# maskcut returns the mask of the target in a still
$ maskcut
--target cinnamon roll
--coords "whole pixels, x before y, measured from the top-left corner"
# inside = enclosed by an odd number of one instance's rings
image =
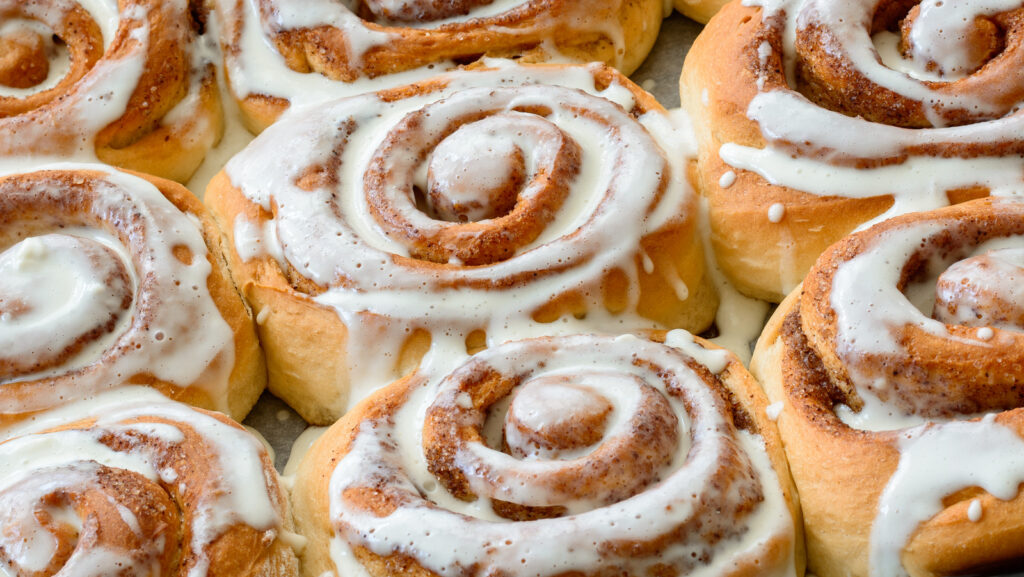
[[[277,0],[216,0],[221,24],[221,41],[230,85],[251,131],[261,132],[292,104],[315,102],[402,85],[486,56],[522,59],[525,63],[556,59],[580,62],[602,61],[629,73],[638,68],[654,44],[664,13],[664,2],[657,0],[599,0],[588,2],[565,0],[359,0],[352,2]]]
[[[37,416],[0,444],[0,566],[6,575],[167,575],[201,577],[206,575],[284,577],[298,575],[297,559],[292,547],[302,542],[291,530],[287,501],[265,447],[240,426],[224,416],[169,401],[153,390],[126,388],[101,394],[94,399]]]
[[[760,389],[734,356],[695,339],[683,331],[672,331],[663,345],[633,336],[578,335],[508,342],[454,364],[439,361],[375,393],[319,438],[299,465],[292,497],[298,531],[310,540],[302,556],[304,575],[680,575],[791,575],[802,573],[802,552],[794,520],[797,514],[784,457]]]
[[[311,422],[329,424],[368,392],[405,374],[429,348],[473,349],[533,333],[680,327],[701,331],[712,321],[717,298],[705,271],[696,225],[695,198],[684,177],[685,134],[651,97],[609,67],[520,66],[505,62],[496,68],[454,72],[424,83],[337,101],[309,110],[267,130],[212,181],[205,198],[228,237],[237,278],[255,311],[270,370],[270,389]]]
[[[208,10],[200,0],[43,0],[30,2],[4,0],[0,2],[0,157],[19,157],[14,166],[25,167],[24,157],[94,160],[185,182],[219,138],[223,123],[214,65],[203,43]]]
[[[1024,563],[1024,497],[1018,490],[1024,479],[1024,394],[1024,328],[1021,292],[1024,279],[1024,203],[1002,199],[981,199],[938,210],[896,218],[840,241],[823,254],[802,286],[781,305],[759,342],[752,366],[781,414],[778,421],[802,504],[806,529],[810,571],[817,575],[954,575],[1007,571]]]
[[[216,228],[202,204],[181,185],[153,177],[141,177],[97,165],[66,165],[43,171],[0,177],[0,424],[125,383],[150,385],[176,399],[243,418],[260,395],[266,381],[265,364],[256,337],[253,321],[229,275]]]
[[[756,0],[730,3],[704,30],[687,56],[681,82],[683,104],[694,118],[701,149],[699,160],[700,188],[709,201],[713,246],[724,270],[744,293],[777,301],[799,283],[821,252],[851,230],[896,214],[933,209],[981,196],[1011,194],[1020,189],[1024,126],[1024,85],[1020,72],[1024,65],[1024,5],[1012,2],[949,2],[926,0],[920,2]]]

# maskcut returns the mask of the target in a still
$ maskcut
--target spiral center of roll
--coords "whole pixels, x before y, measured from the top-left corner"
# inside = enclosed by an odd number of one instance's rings
[[[511,454],[519,458],[558,459],[565,452],[590,446],[601,440],[614,407],[608,399],[592,389],[575,383],[567,376],[550,376],[535,379],[522,386],[515,394],[506,415],[505,426],[505,441]]]
[[[915,61],[926,70],[937,74],[947,79],[962,77],[978,69],[1003,49],[1004,39],[999,26],[988,17],[1020,6],[1004,0],[990,0],[986,2],[955,2],[947,0],[927,0],[913,7],[901,24],[901,51],[904,57]]]
[[[50,58],[55,49],[52,37],[42,34],[40,30],[17,21],[13,21],[0,26],[0,84],[10,88],[25,89],[40,85],[50,76]]]
[[[515,105],[516,91],[496,89],[468,104],[464,100],[477,94],[469,90],[410,113],[388,133],[371,160],[364,179],[368,210],[390,239],[406,246],[411,257],[443,264],[488,265],[508,259],[537,239],[557,216],[580,170],[582,152],[576,141],[545,117],[552,111],[542,106],[520,107]]]
[[[514,208],[519,191],[526,179],[526,168],[523,152],[519,146],[501,135],[499,122],[492,119],[486,119],[478,123],[462,126],[436,147],[428,165],[428,188],[427,203],[435,218],[450,222],[465,222],[478,221],[505,216]]]
[[[409,23],[420,22],[429,22],[466,15],[475,8],[491,4],[493,0],[362,0],[359,7],[359,12],[364,18],[371,17],[382,21],[405,22]]]
[[[95,240],[59,234],[50,234],[22,240],[0,254],[0,380],[7,380],[45,370],[75,356],[91,343],[112,332],[129,310],[132,299],[131,281],[124,262],[110,249]]]
[[[1024,331],[1024,247],[996,249],[958,262],[949,267],[938,279],[933,317],[945,323],[977,327],[996,327],[1009,330]]]

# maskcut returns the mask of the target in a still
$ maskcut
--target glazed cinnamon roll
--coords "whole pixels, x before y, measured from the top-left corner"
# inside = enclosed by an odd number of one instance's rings
[[[220,235],[202,204],[185,187],[154,177],[140,177],[98,165],[68,165],[0,178],[0,424],[124,383],[151,385],[173,398],[228,413],[240,419],[249,411],[265,385],[265,364],[256,339],[253,321],[228,273],[220,243]]]
[[[980,199],[944,209],[896,218],[845,239],[824,253],[801,288],[784,302],[760,339],[752,366],[781,414],[778,421],[803,507],[811,572],[817,575],[951,575],[1008,571],[1023,564],[1024,498],[1017,490],[1024,479],[1024,394],[1024,329],[1021,288],[1024,280],[1024,203],[1002,199]]]
[[[479,353],[459,364],[438,362],[375,393],[319,438],[299,465],[293,496],[297,528],[309,541],[302,557],[304,575],[667,575],[802,575],[802,553],[785,461],[760,389],[734,356],[676,330],[661,344],[631,336],[579,335],[509,342]]]
[[[799,282],[820,253],[851,230],[880,218],[913,211],[929,210],[967,199],[1019,190],[1021,178],[1024,88],[1020,72],[1024,65],[1024,5],[1012,2],[923,2],[761,0],[730,4],[704,30],[687,57],[682,78],[682,99],[694,119],[700,143],[700,187],[709,200],[713,243],[723,269],[743,292],[777,302]]]
[[[6,575],[167,575],[199,577],[207,575],[281,577],[298,575],[297,559],[292,548],[303,540],[292,533],[287,501],[269,456],[260,441],[225,416],[172,402],[150,389],[126,388],[101,394],[94,399],[37,416],[0,444],[0,565]]]
[[[28,2],[0,0],[0,156],[94,160],[185,182],[220,136],[223,123],[214,65],[205,46],[206,7],[199,0],[47,0]],[[15,166],[24,167],[25,160],[15,160]]]
[[[473,349],[533,333],[603,329],[611,331],[682,327],[700,331],[712,322],[717,298],[705,271],[696,225],[695,198],[684,177],[685,134],[652,98],[612,69],[600,67],[519,66],[506,62],[497,68],[451,73],[423,83],[329,103],[294,116],[261,135],[212,182],[205,198],[229,239],[237,278],[255,311],[270,370],[270,388],[312,423],[330,423],[368,392],[405,374],[429,348]]]
[[[352,2],[277,0],[216,0],[221,21],[221,39],[230,85],[251,131],[260,132],[292,104],[315,102],[401,85],[484,57],[520,58],[524,63],[556,59],[580,62],[602,61],[629,73],[638,68],[655,42],[664,13],[661,0],[600,0],[582,3],[569,0],[359,0]]]

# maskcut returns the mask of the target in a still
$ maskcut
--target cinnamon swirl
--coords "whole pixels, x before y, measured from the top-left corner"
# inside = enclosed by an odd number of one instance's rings
[[[413,82],[410,74],[422,79],[443,69],[489,57],[520,58],[523,62],[559,59],[577,62],[603,61],[631,74],[639,66],[655,42],[664,12],[662,0],[600,0],[583,3],[569,0],[468,0],[441,2],[433,0],[359,0],[352,2],[277,0],[217,0],[221,26],[221,39],[230,85],[251,131],[261,132],[292,104],[317,102]]]
[[[579,335],[508,342],[454,364],[442,362],[424,368],[374,394],[319,438],[299,465],[293,497],[297,527],[310,541],[302,556],[304,575],[660,575],[793,575],[802,572],[802,554],[786,466],[773,424],[766,418],[763,393],[735,357],[676,330],[661,344],[631,336]]]
[[[818,575],[948,575],[1006,571],[1024,562],[1021,484],[1024,480],[1024,397],[1020,391],[1024,382],[1024,330],[1021,289],[1024,272],[1024,204],[1003,199],[981,199],[938,210],[894,218],[841,241],[824,253],[802,286],[782,304],[760,340],[752,364],[781,413],[778,421],[802,504],[807,535],[809,570]]]
[[[0,4],[0,157],[19,157],[11,162],[22,170],[27,158],[94,160],[185,182],[219,138],[223,123],[214,65],[203,44],[207,10],[200,0],[45,0],[29,2],[2,0]]]
[[[699,332],[712,322],[717,298],[706,274],[696,226],[695,199],[684,177],[685,133],[653,98],[607,67],[521,66],[502,62],[497,68],[454,72],[420,84],[342,100],[308,110],[264,132],[212,182],[205,198],[229,239],[237,278],[255,310],[270,369],[270,389],[313,423],[331,423],[362,396],[408,372],[427,349],[471,349],[531,334],[602,329],[612,331],[683,327]]]
[[[156,387],[172,398],[228,413],[240,419],[249,411],[265,385],[265,364],[256,339],[253,322],[226,268],[217,229],[198,199],[180,185],[153,177],[141,177],[97,165],[65,164],[49,170],[0,177],[0,424],[124,383],[144,384]]]
[[[1024,67],[1024,5],[1012,2],[946,2],[935,0],[918,2],[757,0],[731,3],[710,22],[687,56],[682,78],[682,98],[695,123],[700,143],[700,188],[709,201],[713,244],[723,269],[743,292],[777,302],[799,282],[821,252],[850,231],[882,217],[935,208],[988,194],[1016,194],[1021,184],[1024,85],[1020,72]]]
[[[6,575],[166,575],[200,577],[207,575],[281,577],[298,575],[297,561],[291,545],[302,542],[292,532],[286,498],[265,448],[243,428],[222,415],[171,402],[152,390],[124,388],[36,417],[0,444],[0,565]]]

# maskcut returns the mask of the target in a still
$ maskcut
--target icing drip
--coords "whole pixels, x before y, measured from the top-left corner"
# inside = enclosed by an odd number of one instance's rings
[[[560,38],[594,38],[594,43],[611,43],[611,65],[621,65],[629,47],[619,15],[626,7],[621,0],[592,4],[540,2],[536,0],[462,0],[454,3],[428,0],[363,0],[348,4],[327,0],[307,1],[300,4],[265,0],[216,0],[221,21],[226,67],[232,91],[240,100],[252,95],[265,95],[302,106],[403,85],[455,68],[454,59],[476,58],[489,51],[522,52],[525,45],[552,61],[570,60],[559,53]],[[329,52],[334,56],[328,59],[306,58],[303,43],[309,43],[308,52]],[[332,30],[323,37],[307,37],[311,30]],[[478,38],[477,32],[484,29],[489,31]]]
[[[98,575],[111,574],[148,575],[162,562],[166,568],[177,562],[180,547],[192,553],[181,561],[182,575],[201,577],[209,571],[216,542],[240,524],[256,530],[267,548],[283,527],[281,495],[277,492],[275,475],[261,444],[243,429],[222,418],[171,402],[152,390],[125,387],[41,416],[8,432],[8,440],[0,444],[0,501],[4,530],[0,536],[0,561],[17,571],[57,571],[69,575]],[[183,521],[186,525],[182,536],[167,530]],[[127,542],[118,540],[117,534],[130,535]],[[177,503],[182,503],[185,511],[179,512]],[[187,545],[175,541],[187,537]]]
[[[899,435],[900,462],[879,500],[879,512],[871,531],[870,565],[871,575],[889,577],[908,575],[900,562],[900,552],[920,523],[944,510],[943,498],[967,487],[979,487],[997,499],[1010,500],[1017,496],[1019,484],[1024,478],[1024,441],[1015,431],[996,422],[991,414],[978,421],[945,423],[940,425],[926,425],[908,430]]]
[[[698,364],[681,350],[630,337],[576,336],[509,343],[482,352],[448,375],[439,367],[425,367],[410,384],[402,405],[360,423],[330,479],[330,515],[337,532],[331,542],[331,556],[340,574],[367,575],[353,557],[352,547],[362,547],[384,557],[399,552],[441,576],[458,575],[469,566],[483,574],[499,571],[513,575],[553,575],[571,571],[592,572],[600,570],[641,574],[655,565],[694,575],[714,575],[733,568],[761,545],[790,534],[794,529],[760,437],[734,428],[724,399],[700,380]],[[489,444],[491,424],[513,421],[536,432],[557,428],[562,420],[556,408],[536,405],[586,399],[579,410],[608,420],[599,439],[586,447],[556,456],[532,454],[519,460]],[[634,489],[610,502],[556,501],[569,510],[550,510],[551,499],[565,490],[582,490],[599,469],[613,475],[618,466],[605,470],[600,459],[624,434],[643,446],[668,442],[669,459],[656,467],[658,482]],[[436,457],[449,460],[468,475],[467,482],[475,492],[491,481],[500,485],[499,494],[464,501],[448,490],[459,482]],[[633,420],[652,409],[647,394],[671,409],[678,425],[649,428]],[[403,504],[382,514],[356,498],[367,487],[374,487]],[[499,516],[506,512],[505,498],[533,508],[527,521],[511,522]],[[650,558],[632,552],[644,543],[670,532],[676,535]],[[444,449],[448,430],[474,430],[453,456]],[[585,473],[576,484],[556,485],[561,471],[574,467]],[[771,574],[794,570],[777,564],[762,557],[760,570]],[[714,544],[703,543],[698,535],[709,531],[719,536]],[[512,405],[497,399],[510,392]],[[560,442],[574,444],[572,433]]]
[[[1018,359],[1022,332],[1020,279],[1024,241],[1024,205],[1004,199],[987,199],[883,223],[846,241],[853,249],[844,254],[841,248],[822,266],[833,278],[810,275],[801,308],[805,333],[839,383],[846,378],[856,387],[850,397],[857,410],[838,405],[836,415],[851,428],[879,432],[879,442],[890,442],[899,452],[898,467],[883,489],[870,535],[870,575],[886,577],[908,575],[900,556],[920,525],[956,504],[947,500],[968,487],[979,487],[998,500],[1013,500],[1024,477],[1024,461],[1013,457],[1024,445],[1024,441],[1009,422],[1003,423],[997,413],[1024,405],[1016,391],[1021,381]],[[819,314],[811,304],[820,284],[832,288],[827,309],[834,314],[836,327],[820,330],[835,342],[834,353],[820,344],[820,333],[810,328]],[[976,499],[964,508],[970,521],[983,522],[981,501]]]
[[[98,161],[145,170],[180,180],[186,179],[201,157],[218,136],[217,114],[200,105],[213,98],[212,60],[205,58],[206,53],[194,47],[203,41],[192,25],[191,3],[186,0],[171,0],[154,4],[100,0],[25,2],[3,0],[0,5],[4,18],[0,26],[0,45],[6,46],[0,66],[0,172],[24,171],[27,165],[70,159],[86,162]],[[155,152],[150,140],[160,138],[177,143],[181,148]],[[11,79],[3,78],[8,65]],[[153,29],[154,23],[161,23],[159,30]]]
[[[763,150],[726,142],[718,153],[730,167],[755,172],[770,183],[817,195],[862,198],[892,194],[895,205],[861,229],[897,214],[929,210],[949,204],[946,192],[979,188],[995,195],[1019,196],[1024,151],[1022,117],[1017,111],[1024,98],[1024,87],[1016,78],[1024,58],[1017,41],[1006,40],[1005,49],[997,54],[978,46],[1001,43],[1017,33],[1001,32],[1002,28],[1017,30],[1023,18],[1019,2],[996,0],[981,2],[924,1],[902,20],[904,37],[883,28],[888,24],[898,32],[900,22],[874,23],[877,2],[866,0],[839,2],[784,0],[752,0],[744,4],[762,7],[764,37],[779,38],[782,54],[774,53],[766,40],[757,56],[750,57],[758,66],[757,93],[750,102],[746,115],[756,123],[767,144]],[[842,70],[853,90],[865,89],[852,95],[840,88],[826,89],[834,70]],[[872,40],[872,30],[883,27]]]
[[[348,358],[355,365],[353,402],[393,378],[388,351],[399,351],[411,327],[428,329],[438,350],[465,350],[464,341],[472,331],[484,330],[489,344],[541,332],[580,332],[579,326],[616,331],[658,325],[637,315],[639,274],[671,277],[682,300],[688,289],[666,258],[641,266],[637,240],[658,230],[670,230],[693,210],[693,194],[683,179],[686,138],[657,111],[631,117],[635,104],[633,94],[615,83],[600,91],[589,69],[524,69],[503,63],[495,70],[449,74],[443,90],[399,100],[369,95],[341,100],[272,127],[226,166],[226,173],[248,199],[274,214],[261,233],[243,217],[234,222],[238,254],[280,254],[300,275],[326,288],[314,300],[335,310],[350,332]],[[495,218],[434,220],[421,208],[424,203],[466,204],[456,177],[482,153],[485,166],[497,168],[478,180],[494,181],[491,190],[506,189],[512,181],[523,180],[514,210]],[[582,292],[585,321],[565,317],[541,327],[539,315],[555,295]],[[629,287],[625,305],[613,315],[604,311],[602,289],[593,284],[611,271],[622,274]],[[539,228],[520,234],[517,223],[525,212],[541,213]],[[493,141],[500,135],[508,144],[514,160],[497,160]],[[447,237],[469,240],[467,249],[447,249]],[[479,207],[494,212],[503,201],[484,197]],[[283,146],[298,153],[298,158],[285,158],[276,152]],[[372,342],[374,355],[361,351]],[[441,200],[426,200],[429,191]],[[500,87],[514,81],[520,88]],[[313,175],[304,167],[319,167]],[[322,118],[337,119],[326,126]]]
[[[52,171],[10,176],[0,182],[3,229],[0,239],[0,344],[0,391],[9,391],[4,397],[4,413],[15,414],[37,410],[145,375],[178,387],[199,386],[215,408],[228,410],[226,386],[234,361],[234,336],[210,295],[207,284],[211,271],[207,246],[195,218],[180,211],[147,181],[97,165],[53,165]],[[45,204],[63,208],[63,212],[42,219],[34,218]],[[49,394],[17,394],[44,381]]]

